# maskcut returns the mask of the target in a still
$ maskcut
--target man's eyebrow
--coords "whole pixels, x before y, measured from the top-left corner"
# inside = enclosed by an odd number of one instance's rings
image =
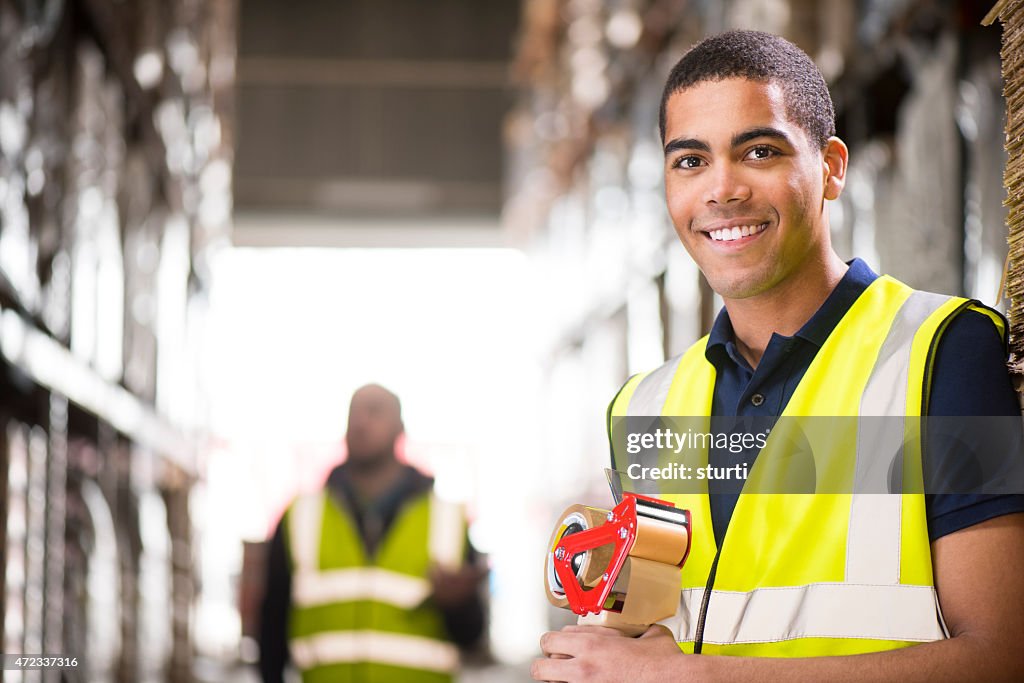
[[[689,149],[702,151],[710,153],[712,148],[705,142],[694,138],[682,139],[677,138],[670,141],[664,146],[664,153],[666,156],[675,151]]]
[[[736,134],[731,141],[731,146],[734,148],[755,139],[764,137],[777,139],[791,146],[792,142],[786,134],[780,130],[772,127],[758,127]]]
[[[731,141],[731,146],[735,148],[755,139],[764,137],[777,139],[787,144],[792,145],[790,137],[779,129],[765,126],[753,128],[735,135]],[[670,141],[664,146],[664,154],[667,156],[673,152],[681,150],[697,150],[710,153],[711,149],[708,143],[695,138],[682,139],[678,138]]]

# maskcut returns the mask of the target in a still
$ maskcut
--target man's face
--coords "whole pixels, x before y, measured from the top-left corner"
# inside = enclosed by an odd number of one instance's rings
[[[829,246],[823,200],[829,167],[820,151],[810,142],[804,130],[787,118],[783,92],[776,84],[733,78],[715,82],[704,82],[672,95],[666,104],[665,169],[667,204],[676,232],[714,290],[727,299],[742,299],[765,293],[789,278],[797,278],[826,254]]]
[[[392,455],[394,449],[395,441],[402,431],[399,405],[393,394],[380,387],[372,385],[360,389],[354,394],[350,404],[346,440],[349,459],[354,462],[368,462]]]

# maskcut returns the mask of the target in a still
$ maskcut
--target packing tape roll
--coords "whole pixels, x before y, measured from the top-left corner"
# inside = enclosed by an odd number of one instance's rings
[[[665,564],[678,566],[682,561],[688,546],[688,530],[686,526],[638,515],[638,528],[635,542],[630,552],[631,557],[644,559]]]
[[[599,526],[606,522],[608,510],[576,504],[566,509],[562,514],[559,522],[554,529],[548,545],[546,567],[546,593],[550,603],[562,609],[568,607],[568,602],[558,584],[553,564],[553,552],[558,543],[572,524],[579,524],[585,530]],[[582,564],[577,574],[582,584],[587,587],[592,587],[597,584],[612,556],[612,546],[605,546],[586,552]]]
[[[621,619],[627,623],[648,625],[669,617],[676,613],[680,598],[681,574],[678,566],[631,556],[628,560],[629,579],[624,603],[620,615]]]
[[[624,586],[625,598],[620,612],[605,610],[599,613],[580,616],[578,624],[606,626],[617,629],[627,635],[637,635],[643,632],[652,624],[672,616],[676,613],[679,602],[680,580],[680,569],[675,566],[634,557],[628,557],[621,576],[629,574]]]

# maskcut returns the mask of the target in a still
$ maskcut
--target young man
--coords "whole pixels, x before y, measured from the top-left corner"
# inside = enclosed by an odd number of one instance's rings
[[[914,291],[889,277],[877,277],[861,260],[844,263],[831,248],[826,203],[843,191],[848,157],[846,145],[834,135],[834,111],[824,80],[809,58],[791,43],[767,33],[740,31],[712,37],[695,46],[673,69],[663,93],[661,119],[668,207],[677,235],[725,304],[710,335],[657,370],[630,379],[612,403],[611,415],[721,416],[1020,415],[1004,363],[1003,323],[997,314],[965,300]],[[710,484],[708,493],[676,497],[693,515],[693,548],[683,571],[679,615],[634,639],[600,627],[573,626],[541,637],[544,658],[534,662],[533,678],[548,681],[802,680],[869,681],[1024,680],[1024,659],[1017,649],[1024,633],[1024,504],[1019,496],[938,495],[838,496],[743,496],[723,493]],[[840,444],[839,455],[855,463],[858,449]]]

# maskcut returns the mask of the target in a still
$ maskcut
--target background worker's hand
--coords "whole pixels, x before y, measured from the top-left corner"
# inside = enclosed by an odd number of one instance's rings
[[[469,600],[478,589],[479,584],[488,573],[487,568],[474,565],[466,565],[456,570],[447,570],[436,566],[431,569],[430,580],[432,587],[431,599],[439,607],[444,608],[455,607],[463,604]]]
[[[654,681],[664,681],[666,672],[676,670],[687,658],[682,655],[671,632],[662,625],[654,625],[637,638],[624,637],[619,631],[607,627],[574,625],[564,627],[561,631],[545,633],[541,639],[541,648],[546,658],[533,661],[531,674],[534,680],[571,683],[610,683]]]

